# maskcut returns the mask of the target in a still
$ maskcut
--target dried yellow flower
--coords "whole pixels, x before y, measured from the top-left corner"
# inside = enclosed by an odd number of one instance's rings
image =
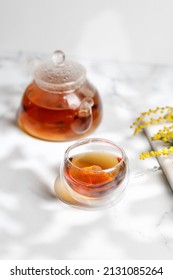
[[[134,128],[134,134],[136,134],[146,127],[153,124],[157,124],[169,122],[173,122],[173,108],[171,107],[165,106],[167,107],[158,107],[155,109],[154,110],[150,109],[146,112],[141,113],[141,115],[140,116],[136,118],[135,122],[132,124],[131,128]],[[157,116],[154,118],[153,114]]]
[[[146,112],[141,113],[141,114],[135,121],[131,127],[132,128],[134,128],[134,135],[135,135],[140,132],[140,131],[146,127],[151,125],[154,124],[168,123],[173,122],[173,108],[168,106],[164,107],[158,107],[155,109],[150,109]],[[160,140],[169,145],[167,149],[167,147],[161,150],[145,152],[141,153],[140,158],[142,160],[143,160],[150,157],[167,156],[173,153],[173,125],[169,125],[171,126],[164,126],[164,128],[159,130],[156,134],[151,137],[152,142],[153,141]],[[155,117],[152,115],[156,115]]]

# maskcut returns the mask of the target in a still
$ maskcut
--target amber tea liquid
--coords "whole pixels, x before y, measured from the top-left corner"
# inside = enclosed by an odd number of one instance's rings
[[[122,162],[122,159],[110,153],[98,152],[87,152],[85,153],[78,154],[70,158],[70,164],[67,160],[65,163],[64,170],[64,175],[67,182],[70,187],[78,193],[90,197],[96,197],[101,196],[110,191],[121,183],[125,176],[126,167],[124,162]]]
[[[101,102],[97,90],[87,82],[80,88],[71,93],[53,93],[47,92],[41,89],[34,82],[29,85],[24,94],[21,105],[18,115],[18,123],[21,128],[26,132],[34,137],[46,140],[55,141],[63,141],[75,139],[83,136],[90,132],[97,127],[101,120],[102,113]],[[75,104],[75,102],[79,102],[88,96],[92,96],[94,103],[92,107],[92,115],[88,116],[85,112],[79,116],[78,111],[78,104]]]

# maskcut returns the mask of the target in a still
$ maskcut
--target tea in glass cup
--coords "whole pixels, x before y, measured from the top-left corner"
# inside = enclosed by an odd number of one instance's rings
[[[60,180],[69,194],[78,202],[85,205],[93,207],[98,207],[109,206],[118,202],[124,193],[127,185],[129,174],[129,166],[127,157],[124,150],[109,140],[97,138],[90,139],[84,139],[69,147],[65,153],[63,162],[60,169]],[[56,182],[55,187],[56,189]]]

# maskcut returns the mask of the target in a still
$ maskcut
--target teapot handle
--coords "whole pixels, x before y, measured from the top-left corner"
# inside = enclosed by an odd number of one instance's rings
[[[90,128],[93,122],[92,106],[94,105],[94,101],[92,98],[88,97],[87,97],[83,99],[79,107],[76,120],[74,121],[72,125],[72,129],[75,133],[80,134],[86,133]]]

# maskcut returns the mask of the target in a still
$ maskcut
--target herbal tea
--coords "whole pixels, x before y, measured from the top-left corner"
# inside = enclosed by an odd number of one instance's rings
[[[41,89],[33,82],[26,90],[23,97],[18,116],[18,121],[19,125],[24,131],[33,136],[41,139],[53,141],[64,141],[81,137],[95,129],[101,121],[102,112],[101,103],[98,93],[89,83],[85,83],[81,88],[73,92],[69,93],[55,93],[47,92]],[[88,111],[84,108],[79,113],[79,107],[85,97],[92,95],[93,106],[88,108],[92,111],[89,115]]]
[[[115,188],[121,183],[125,176],[126,170],[126,166],[122,159],[118,157],[111,153],[101,152],[87,152],[85,153],[81,153],[74,156],[65,162],[64,171],[64,175],[67,182],[71,187],[76,192],[86,196],[95,197],[101,196]]]

